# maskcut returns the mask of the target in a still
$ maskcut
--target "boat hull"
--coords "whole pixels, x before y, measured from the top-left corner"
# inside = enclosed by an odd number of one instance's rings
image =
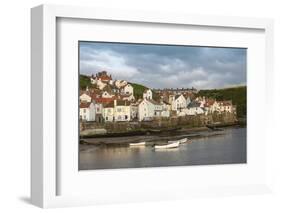
[[[181,144],[185,143],[189,140],[187,138],[183,138],[183,139],[172,141],[168,141],[168,143],[174,143],[179,142]]]
[[[140,142],[138,143],[131,143],[128,145],[133,146],[145,146],[146,144],[146,142]]]
[[[157,145],[153,148],[158,149],[168,149],[175,148],[179,147],[180,142],[174,142],[176,143],[172,143],[165,145]]]

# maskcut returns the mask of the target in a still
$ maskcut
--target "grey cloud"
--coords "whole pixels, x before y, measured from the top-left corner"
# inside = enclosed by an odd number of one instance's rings
[[[143,84],[149,87],[156,88],[161,88],[172,87],[176,88],[193,86],[199,89],[208,88],[220,88],[235,85],[246,84],[246,49],[230,48],[197,47],[185,46],[151,45],[124,44],[114,43],[80,42],[80,72],[84,74],[91,74],[102,70],[106,70],[113,75],[114,79],[122,79],[133,82]]]

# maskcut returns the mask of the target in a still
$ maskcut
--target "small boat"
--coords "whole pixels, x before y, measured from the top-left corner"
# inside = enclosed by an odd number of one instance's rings
[[[178,142],[170,143],[166,145],[155,145],[154,148],[157,149],[166,149],[175,148],[179,147],[180,143],[179,140]]]
[[[146,142],[140,142],[136,143],[131,143],[128,145],[133,146],[145,146]]]
[[[169,145],[170,143],[174,143],[179,142],[181,144],[185,143],[189,140],[187,138],[183,138],[183,139],[172,141],[168,141]]]

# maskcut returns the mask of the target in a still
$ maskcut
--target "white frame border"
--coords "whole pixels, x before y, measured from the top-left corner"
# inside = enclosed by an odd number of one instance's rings
[[[42,5],[31,9],[31,99],[31,185],[31,202],[36,205],[44,208],[49,207],[70,206],[96,204],[97,202],[88,197],[76,197],[56,196],[56,175],[57,171],[56,160],[56,62],[56,17],[124,21],[145,22],[163,24],[192,25],[237,28],[241,28],[260,29],[265,30],[266,42],[266,84],[267,104],[273,104],[273,95],[269,93],[273,90],[273,20],[269,19],[230,17],[204,16],[198,15],[156,13],[143,11],[128,11],[96,8],[65,6]],[[235,187],[226,189],[214,189],[211,193],[207,193],[199,189],[190,193],[185,197],[214,195],[217,191],[220,195],[231,194],[245,194],[245,189],[252,192],[264,192],[269,191],[271,184],[271,177],[268,173],[269,180],[267,185],[252,188],[252,186]],[[107,201],[102,202],[107,204]]]

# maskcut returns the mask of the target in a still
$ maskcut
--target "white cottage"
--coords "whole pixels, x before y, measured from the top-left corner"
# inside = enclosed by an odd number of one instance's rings
[[[187,107],[186,103],[187,103],[185,98],[182,94],[180,95],[173,96],[174,98],[172,100],[172,110],[177,111],[181,111],[181,110],[186,108]]]
[[[117,121],[130,121],[131,119],[131,107],[129,102],[127,101],[118,100],[114,100],[114,120]]]
[[[121,88],[121,93],[124,94],[128,95],[133,94],[134,90],[132,85],[130,84],[129,84],[125,85],[125,86]]]
[[[195,115],[204,114],[205,112],[203,108],[202,108],[200,103],[195,101],[192,101],[188,106],[187,108],[182,111],[186,113],[186,115]]]
[[[95,121],[95,105],[94,103],[86,102],[81,102],[79,107],[80,111],[80,119],[84,120],[85,121]]]
[[[138,108],[138,120],[141,121],[145,121],[152,120],[154,116],[154,104],[153,104],[149,101],[146,99],[144,99],[139,103]]]
[[[114,120],[114,104],[112,103],[110,103],[106,105],[103,108],[103,118],[105,122],[113,122]]]
[[[104,120],[107,121],[113,122],[122,121],[130,121],[131,119],[131,107],[129,102],[120,100],[114,100],[105,106],[103,112]]]
[[[81,94],[79,98],[80,100],[80,102],[91,102],[92,100],[91,96],[87,95],[89,94],[84,93],[82,94]]]
[[[143,94],[143,99],[151,100],[153,95],[152,90],[148,89],[146,89]]]

